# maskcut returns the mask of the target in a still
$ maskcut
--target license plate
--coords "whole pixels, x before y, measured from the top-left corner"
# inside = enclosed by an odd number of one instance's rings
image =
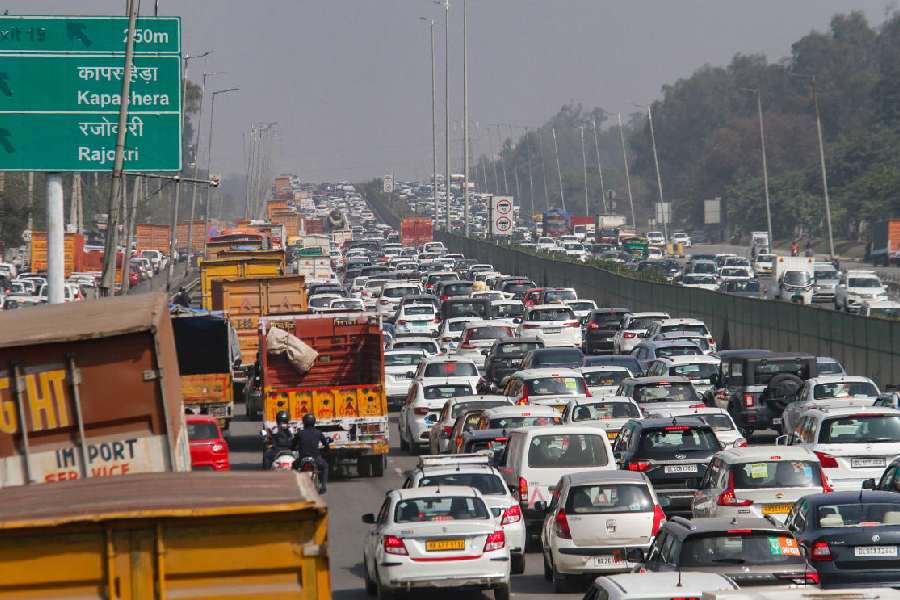
[[[465,539],[440,539],[438,540],[426,540],[426,551],[431,552],[436,552],[460,550],[465,550]]]
[[[664,473],[668,474],[685,473],[696,473],[698,469],[697,465],[693,464],[687,465],[668,465],[664,467]]]
[[[430,323],[427,321],[413,321],[409,323],[413,326],[420,327],[426,326]]]
[[[618,437],[619,433],[618,431],[607,431],[607,436],[609,440],[614,440]]]
[[[897,546],[857,546],[854,551],[856,557],[897,557],[898,553]]]
[[[543,333],[550,334],[558,334],[561,332],[561,328],[545,328],[544,330],[543,328]]]
[[[781,418],[774,418],[773,417],[772,422],[774,425],[781,425],[783,421],[783,419]]]
[[[762,506],[762,511],[764,515],[775,514],[787,514],[791,509],[793,505],[792,503],[783,503],[779,504],[770,504]]]
[[[626,561],[617,561],[613,555],[604,555],[602,556],[597,556],[589,558],[588,564],[590,568],[608,568],[618,566],[624,566]]]
[[[886,467],[886,460],[883,458],[851,458],[851,468],[865,468]]]

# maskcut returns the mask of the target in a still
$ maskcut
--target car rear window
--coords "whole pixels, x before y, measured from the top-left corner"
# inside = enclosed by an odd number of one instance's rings
[[[658,383],[643,385],[636,388],[634,399],[639,402],[684,402],[698,400],[698,397],[692,384],[679,382],[671,382],[669,383]]]
[[[821,487],[820,466],[818,462],[804,461],[763,461],[730,466],[735,489],[776,488]]]
[[[673,425],[658,429],[643,430],[638,452],[640,456],[647,458],[672,458],[673,453],[708,452],[720,450],[721,446],[711,428]]]
[[[465,335],[465,341],[495,339],[502,337],[509,337],[514,335],[510,326],[495,326],[491,326],[471,327],[466,330]]]
[[[662,358],[667,358],[677,356],[687,356],[702,355],[703,353],[702,349],[695,344],[691,343],[689,344],[674,346],[667,346],[656,348],[655,351],[656,356]]]
[[[715,431],[731,431],[735,429],[735,427],[730,417],[724,414],[710,413],[705,414],[694,415],[707,424]]]
[[[442,311],[447,318],[462,317],[478,317],[482,318],[486,317],[486,313],[485,304],[480,301],[472,301],[468,302],[447,302],[442,306]]]
[[[464,413],[469,411],[490,408],[503,405],[509,405],[508,401],[501,399],[495,400],[486,400],[475,402],[462,402],[452,407],[451,416],[454,420]]]
[[[469,486],[479,490],[482,494],[489,495],[505,495],[507,492],[503,481],[499,476],[489,473],[455,473],[449,474],[426,476],[419,480],[418,487],[435,487],[443,485],[450,485]]]
[[[449,296],[458,295],[465,295],[471,293],[473,288],[473,283],[469,282],[459,283],[445,284],[442,288],[442,293]]]
[[[437,352],[435,343],[422,341],[410,341],[396,340],[393,345],[393,349],[421,349],[428,353],[435,353]]]
[[[489,429],[514,429],[535,426],[540,426],[557,425],[561,424],[561,417],[557,416],[514,416],[510,417],[506,417],[491,419],[488,426]]]
[[[512,283],[507,283],[502,286],[502,291],[509,293],[518,294],[523,293],[530,289],[534,287],[534,284],[530,282],[510,282]]]
[[[419,364],[424,357],[420,354],[386,354],[384,358],[386,367],[395,366],[414,366]]]
[[[508,318],[521,317],[524,312],[524,306],[520,303],[504,303],[500,304],[492,305],[491,310],[492,317],[497,318]]]
[[[590,310],[594,308],[593,302],[589,301],[574,301],[568,303],[568,306],[574,310]]]
[[[587,485],[572,487],[569,491],[565,506],[566,514],[605,514],[653,512],[653,502],[647,486],[636,484],[607,484],[605,485]]]
[[[767,385],[772,378],[780,374],[793,374],[803,379],[807,378],[803,375],[806,371],[805,365],[805,361],[789,359],[777,360],[771,360],[763,359],[755,366],[754,375],[754,382],[759,385]]]
[[[433,316],[435,312],[434,306],[406,306],[403,311],[406,316],[411,316],[426,315]]]
[[[395,287],[385,288],[382,292],[382,297],[395,298],[401,298],[408,295],[418,294],[420,291],[418,287],[410,286],[408,287]]]
[[[502,356],[522,356],[526,353],[532,350],[542,348],[542,344],[535,342],[531,343],[519,342],[513,343],[504,343],[499,345],[497,353]]]
[[[423,393],[425,399],[440,399],[472,395],[473,391],[470,385],[466,384],[461,384],[457,385],[438,385],[425,387]]]
[[[583,395],[586,391],[585,381],[581,377],[559,376],[550,376],[530,379],[525,382],[529,395],[534,396],[573,395]]]
[[[603,438],[597,434],[568,434],[552,434],[538,435],[532,438],[528,452],[528,466],[532,468],[569,468],[578,467],[582,468],[604,466],[609,462]]]
[[[526,320],[534,322],[563,321],[570,320],[574,320],[574,312],[569,307],[562,307],[558,308],[538,309],[529,311]]]
[[[815,385],[813,389],[813,396],[815,399],[824,398],[837,398],[868,397],[873,398],[878,396],[878,391],[872,383],[866,382],[834,382],[836,383],[820,384]]]
[[[539,365],[548,367],[561,366],[568,366],[577,367],[583,362],[583,355],[581,351],[576,348],[561,348],[557,349],[544,349],[534,355],[532,362],[535,366]]]
[[[797,540],[791,536],[774,532],[753,532],[749,533],[724,531],[710,534],[703,534],[691,536],[684,540],[678,562],[680,567],[720,567],[724,565],[761,565],[803,562]]]
[[[188,422],[187,425],[189,440],[202,440],[219,439],[220,436],[216,425],[212,423],[200,422]]]
[[[663,333],[676,331],[680,331],[694,333],[701,335],[709,335],[706,326],[701,324],[694,325],[684,324],[664,326],[659,329]]]
[[[628,402],[600,402],[589,404],[580,404],[573,410],[573,422],[596,420],[627,418],[641,418],[640,410],[634,405]]]
[[[874,526],[895,523],[900,514],[900,503],[882,503],[860,503],[833,505],[820,505],[817,510],[820,528],[866,526]]]
[[[429,364],[425,367],[424,374],[425,377],[453,377],[476,376],[478,375],[477,367],[472,362],[440,362]]]
[[[864,414],[825,419],[822,424],[818,442],[822,444],[829,443],[839,444],[844,443],[879,443],[900,442],[900,416],[888,415],[868,415]]]
[[[544,302],[549,303],[571,300],[577,300],[577,294],[572,290],[547,290],[545,294]]]
[[[587,371],[582,373],[589,387],[600,386],[617,386],[624,379],[631,376],[627,371]]]
[[[432,522],[462,520],[489,519],[490,515],[484,503],[480,498],[464,496],[442,496],[411,499],[398,502],[395,510],[394,521],[399,523],[416,522]]]
[[[643,330],[647,329],[654,323],[658,321],[662,320],[662,317],[645,317],[641,318],[636,318],[631,320],[629,326],[628,326],[630,330]]]
[[[592,321],[605,328],[618,329],[623,321],[623,315],[606,313],[595,313],[593,316]]]
[[[711,363],[697,363],[693,364],[685,364],[672,366],[669,370],[669,375],[685,377],[692,380],[707,380],[713,377],[718,371],[718,365]]]

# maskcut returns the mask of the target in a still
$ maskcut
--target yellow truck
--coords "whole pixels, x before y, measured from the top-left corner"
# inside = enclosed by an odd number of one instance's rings
[[[252,251],[250,256],[231,257],[208,260],[201,260],[200,265],[201,307],[210,311],[212,307],[212,294],[213,282],[225,279],[234,279],[263,276],[276,276],[284,274],[284,261],[282,252],[282,258],[261,256],[252,256]]]
[[[101,598],[113,600],[144,600],[182,598],[204,600],[272,598],[306,600],[331,600],[327,543],[327,509],[308,475],[292,472],[197,472],[140,474],[119,478],[84,479],[47,486],[24,486],[6,489],[0,499],[0,600],[60,598]]]

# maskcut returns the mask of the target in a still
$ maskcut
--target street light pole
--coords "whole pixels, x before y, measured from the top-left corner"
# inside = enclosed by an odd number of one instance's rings
[[[519,178],[518,169],[518,164],[514,161],[512,165],[512,169],[514,177],[516,196],[515,196],[518,201],[521,202],[520,182]],[[507,124],[510,130],[511,149],[515,158],[515,150],[516,144],[512,142],[514,135],[513,127],[511,124]]]
[[[774,240],[772,226],[767,165],[767,159],[764,124],[763,112],[761,100],[761,92],[759,89],[745,88],[740,88],[744,91],[750,92],[756,94],[760,137],[763,176],[764,182],[764,192],[767,222],[767,229],[770,249],[774,247]]]
[[[562,210],[566,213],[566,208],[563,185],[563,180],[562,180],[560,164],[558,144],[555,126],[552,130],[552,135],[554,143],[555,151],[556,164],[559,182],[561,198]]]
[[[581,148],[582,152],[583,164],[584,188],[585,200],[585,215],[590,215],[589,202],[587,168],[584,138],[584,126],[580,126]]]
[[[601,200],[604,213],[608,213],[604,182],[599,150],[598,134],[596,120],[592,118],[593,131],[594,135],[596,158],[597,156],[597,165],[601,191]]]
[[[200,132],[202,124],[202,113],[203,103],[205,99],[205,91],[207,78],[221,73],[217,72],[204,72],[202,76],[200,99],[200,106],[198,110],[197,125],[193,147],[193,152],[194,164],[191,203],[191,216],[190,223],[187,229],[187,269],[191,268],[194,253],[193,246],[194,223],[196,216],[197,184],[199,164],[199,154]]]
[[[211,159],[212,155],[214,127],[214,112],[215,100],[218,95],[240,90],[236,87],[214,91],[211,96],[210,121],[210,126],[208,138],[207,173],[207,177],[211,178],[210,172],[212,163]],[[210,203],[211,197],[211,187],[209,187],[206,194],[205,227],[205,238],[208,239],[209,231],[209,223],[211,211],[211,207]]]
[[[429,22],[430,40],[431,72],[431,86],[432,148],[433,167],[432,172],[433,218],[434,222],[437,223],[438,217],[437,183],[436,117],[436,88],[435,55],[434,20],[419,16],[420,20]]]
[[[449,0],[444,0],[445,22],[445,229],[449,234],[450,230],[451,175],[450,170],[450,122],[449,89]]]
[[[810,77],[813,100],[815,110],[821,172],[825,205],[825,212],[828,240],[828,244],[829,256],[833,258],[835,255],[831,216],[830,201],[824,147],[823,134],[817,95],[817,90],[815,76]]]
[[[652,105],[647,105],[648,121],[650,131],[652,148],[658,188],[658,194],[660,206],[660,216],[662,217],[665,240],[668,240],[668,224],[671,219],[671,210],[667,211],[665,209],[664,197],[657,151],[655,139],[655,135],[652,118]]]
[[[633,200],[628,161],[627,153],[622,122],[621,113],[617,113],[618,124],[620,141],[623,154],[624,168],[626,179],[626,188],[629,201],[632,220],[632,225],[637,233],[637,227]]]
[[[469,205],[469,192],[468,188],[469,174],[469,128],[468,105],[468,0],[464,0],[463,5],[463,10],[464,22],[463,26],[464,38],[464,59],[463,63],[464,95],[463,121],[464,153],[464,174],[463,187],[464,209],[464,233],[467,238],[470,232]]]
[[[531,217],[533,220],[534,210],[534,201],[532,161],[531,162],[529,131],[527,127],[525,129],[525,138],[526,161],[528,165],[529,185],[529,193],[531,212]]]

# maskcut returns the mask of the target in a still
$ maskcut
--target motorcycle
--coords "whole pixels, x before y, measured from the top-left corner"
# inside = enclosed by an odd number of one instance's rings
[[[308,456],[306,456],[299,459],[297,466],[297,470],[302,473],[307,473],[310,477],[316,489],[320,493],[322,493],[322,489],[320,475],[315,459]]]

